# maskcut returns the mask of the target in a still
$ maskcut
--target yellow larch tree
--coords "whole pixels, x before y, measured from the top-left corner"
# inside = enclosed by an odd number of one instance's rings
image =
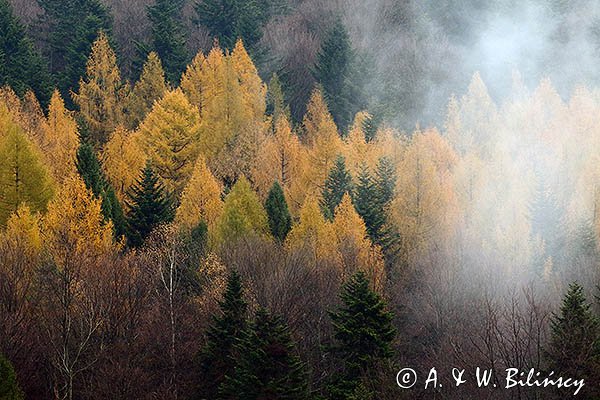
[[[78,176],[73,176],[66,179],[53,201],[48,204],[48,211],[43,222],[43,228],[45,243],[57,264],[62,265],[75,255],[90,257],[97,257],[108,253],[113,250],[115,245],[113,241],[112,222],[106,222],[102,214],[101,201],[95,197],[91,191],[87,189],[84,182]]]
[[[265,116],[266,103],[265,102],[266,88],[260,79],[255,68],[240,42],[231,54],[225,54],[217,47],[212,49],[205,60],[201,60],[187,71],[185,78],[185,89],[191,99],[201,97],[200,107],[202,119],[200,140],[202,152],[206,157],[208,164],[217,177],[234,181],[239,174],[250,176],[257,152],[268,125]],[[199,76],[201,82],[195,86],[188,77]]]
[[[76,122],[70,112],[66,108],[63,100],[59,92],[55,89],[50,102],[47,121],[43,127],[42,142],[45,156],[55,180],[60,183],[67,177],[76,173],[76,155],[79,144],[78,127]]]
[[[152,108],[154,102],[159,100],[169,88],[165,79],[165,74],[158,54],[154,52],[150,52],[146,61],[139,79],[135,84],[128,98],[127,121],[129,129],[135,129],[141,122]]]
[[[303,203],[307,188],[301,187],[301,180],[303,173],[303,169],[306,165],[304,150],[296,134],[293,133],[286,118],[283,114],[276,121],[274,134],[268,135],[258,152],[257,159],[261,161],[252,168],[252,180],[261,198],[265,199],[272,185],[276,181],[281,184],[289,206],[294,214]]]
[[[241,89],[241,95],[244,109],[249,115],[249,119],[253,121],[263,121],[266,107],[266,99],[267,87],[262,81],[255,66],[247,52],[241,39],[238,40],[230,56],[232,64],[240,83]]]
[[[38,255],[42,247],[42,241],[40,215],[31,211],[27,204],[22,204],[13,215],[8,219],[6,229],[0,236],[5,245],[13,249],[18,249],[27,252],[29,257]]]
[[[467,93],[461,98],[460,105],[460,118],[461,124],[460,137],[454,138],[456,142],[452,144],[462,152],[469,150],[471,146],[475,146],[481,154],[488,155],[492,154],[497,137],[499,118],[497,108],[490,96],[486,86],[479,73],[475,73],[468,88]]]
[[[129,131],[122,126],[118,126],[111,135],[109,140],[105,145],[100,156],[102,167],[118,198],[122,203],[125,199],[125,196],[130,187],[135,183],[146,163],[146,156],[140,145],[139,133]]]
[[[374,287],[381,292],[385,283],[385,270],[382,252],[380,248],[372,244],[367,235],[365,223],[356,211],[352,203],[350,196],[346,193],[343,197],[341,202],[335,210],[335,215],[332,225],[334,231],[337,239],[337,248],[342,260],[343,275],[344,279],[348,277],[359,270],[363,270],[371,280]]]
[[[74,102],[79,106],[81,115],[89,129],[91,138],[99,145],[103,145],[117,125],[123,122],[124,88],[122,84],[115,54],[109,43],[108,37],[104,32],[100,32],[98,37],[94,43],[87,63],[85,79],[80,80],[78,93],[73,93]]]
[[[199,153],[199,138],[200,118],[197,108],[192,106],[179,88],[166,93],[162,99],[154,104],[152,110],[139,127],[139,137],[144,151],[155,170],[161,178],[166,188],[171,192],[180,195],[191,176],[195,162]]]
[[[175,223],[181,228],[187,230],[191,230],[197,226],[202,221],[206,223],[209,229],[214,228],[223,211],[223,201],[221,200],[222,186],[211,173],[206,164],[204,157],[200,155],[197,160],[190,181],[182,193],[181,202],[176,212]]]
[[[208,85],[208,76],[207,76],[210,65],[206,64],[206,58],[200,50],[193,59],[191,63],[187,66],[186,70],[182,75],[180,87],[190,102],[190,103],[199,108],[200,113],[202,109],[203,97],[203,86]],[[217,56],[218,51],[214,49],[215,53],[213,57]],[[211,63],[214,63],[214,59],[211,59]],[[222,57],[222,53],[218,54]]]
[[[32,141],[38,149],[43,151],[42,142],[42,128],[45,122],[45,118],[44,113],[35,95],[31,91],[27,91],[22,99],[8,86],[0,87],[0,101],[10,113],[10,119],[20,127],[28,138]],[[0,136],[3,134],[0,131]]]
[[[367,143],[364,130],[365,122],[371,115],[365,111],[361,111],[356,114],[354,121],[344,142],[344,154],[347,168],[353,176],[357,175],[363,163],[367,165],[369,168],[374,169],[380,154],[379,150],[374,143]]]
[[[455,153],[435,129],[422,133],[418,131],[413,134],[411,142],[398,169],[396,196],[390,207],[390,217],[393,224],[398,228],[402,241],[402,247],[403,255],[411,259],[416,256],[425,255],[432,243],[448,242],[452,237],[451,233],[458,218],[458,209],[452,181],[452,169],[456,161]]]
[[[378,129],[375,140],[371,142],[374,147],[373,151],[377,158],[378,159],[385,157],[391,161],[393,165],[398,165],[401,161],[403,159],[406,148],[408,144],[408,139],[406,135],[401,134],[392,128],[387,127],[383,127]]]
[[[300,210],[300,215],[299,222],[293,226],[286,239],[285,246],[290,250],[303,250],[307,251],[311,254],[315,264],[321,260],[328,261],[337,267],[341,266],[342,261],[336,245],[337,239],[333,226],[323,216],[320,209],[317,198],[313,196],[308,196]]]
[[[307,146],[309,167],[305,176],[305,187],[309,190],[321,190],[327,176],[337,157],[342,151],[342,141],[338,133],[337,128],[324,100],[321,90],[317,88],[313,92],[307,106],[307,111],[303,119],[304,135],[303,140]]]

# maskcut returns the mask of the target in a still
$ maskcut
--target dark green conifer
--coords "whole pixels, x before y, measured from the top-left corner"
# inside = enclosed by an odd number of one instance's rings
[[[32,90],[42,105],[46,107],[50,99],[52,88],[51,80],[46,63],[37,52],[32,42],[28,37],[23,26],[13,13],[12,8],[8,0],[0,0],[0,86],[10,86],[20,97],[28,90]]]
[[[125,234],[125,220],[121,206],[112,187],[106,178],[102,170],[92,145],[85,140],[80,146],[77,152],[77,158],[76,163],[77,169],[87,188],[92,191],[94,195],[102,201],[102,212],[105,220],[112,220],[115,234],[118,239]]]
[[[352,81],[355,74],[354,56],[348,32],[339,17],[325,37],[317,57],[317,61],[314,73],[315,80],[320,83],[323,88],[323,94],[333,118],[340,131],[345,131],[352,122],[354,116],[363,106],[360,93]]]
[[[585,380],[587,388],[586,395],[590,398],[597,398],[599,390],[597,385],[600,380],[600,327],[598,319],[593,313],[585,297],[583,287],[577,283],[571,283],[564,297],[559,313],[553,315],[551,322],[551,339],[546,351],[549,369],[556,372],[557,376],[572,377]]]
[[[246,313],[247,305],[243,298],[243,292],[241,279],[238,273],[234,271],[229,274],[226,288],[220,303],[220,314],[213,317],[213,321],[206,334],[207,342],[198,357],[199,368],[197,377],[199,381],[194,399],[218,399],[219,388],[224,381],[226,376],[232,374],[234,370],[233,353],[235,344],[240,338],[246,327]]]
[[[37,0],[38,4],[44,11],[40,21],[43,28],[42,32],[49,32],[46,38],[45,52],[49,61],[50,70],[67,103],[71,105],[70,90],[77,88],[80,77],[85,75],[87,61],[93,43],[101,30],[110,35],[112,21],[108,10],[100,0]]]
[[[392,161],[387,157],[382,157],[379,161],[376,170],[375,179],[378,201],[384,208],[388,205],[394,197],[397,177],[396,168]]]
[[[186,32],[182,20],[181,15],[185,0],[156,0],[155,4],[148,7],[148,16],[152,25],[151,40],[151,47],[141,51],[144,60],[147,58],[148,50],[154,50],[159,56],[161,61],[168,81],[175,85],[179,83],[182,72],[184,71],[189,60],[189,56],[186,46]]]
[[[322,191],[321,208],[324,216],[329,219],[333,219],[334,213],[336,208],[340,203],[345,193],[351,194],[353,189],[352,182],[352,178],[346,167],[344,157],[340,155],[337,158],[326,180],[324,187]]]
[[[154,172],[149,163],[143,170],[140,177],[127,194],[128,200],[126,201],[128,212],[126,219],[126,228],[128,240],[131,246],[140,246],[152,231],[155,228],[161,224],[171,222],[174,217],[174,207],[171,197],[166,192],[158,177]]]
[[[392,343],[396,335],[396,331],[392,324],[393,315],[386,308],[386,304],[380,295],[370,289],[368,280],[364,272],[357,272],[343,286],[341,294],[342,306],[335,312],[329,313],[333,323],[334,335],[336,342],[334,349],[343,365],[343,373],[335,377],[328,390],[332,399],[347,399],[359,388],[362,380],[373,378],[379,364],[392,356]]]
[[[292,221],[284,194],[283,190],[278,182],[274,182],[269,192],[265,205],[265,209],[267,213],[270,230],[272,234],[278,241],[282,243],[291,229]]]
[[[256,314],[255,320],[247,329],[236,347],[237,352],[236,357],[237,364],[234,373],[227,376],[220,393],[222,399],[251,400],[269,399],[308,400],[308,381],[304,363],[300,360],[287,326],[280,317],[273,316],[263,309],[259,309]]]
[[[357,181],[353,195],[353,203],[357,212],[362,218],[365,223],[368,234],[372,242],[377,243],[381,235],[383,226],[386,219],[385,211],[380,201],[376,184],[366,164],[362,164],[357,177]]]
[[[262,37],[262,31],[263,27],[273,14],[279,12],[281,0],[201,0],[196,3],[196,22],[207,28],[212,36],[218,39],[220,45],[225,49],[232,50],[237,40],[242,39],[246,48],[252,55],[256,55],[256,46]]]

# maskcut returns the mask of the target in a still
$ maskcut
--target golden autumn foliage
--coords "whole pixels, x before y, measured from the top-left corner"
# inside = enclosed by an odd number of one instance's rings
[[[154,104],[154,102],[159,100],[169,88],[165,79],[165,74],[158,54],[154,52],[150,52],[144,65],[139,79],[135,84],[128,98],[127,117],[128,125],[131,129],[135,129],[143,120]]]
[[[202,52],[198,52],[186,69],[186,70],[182,75],[180,87],[190,102],[201,110],[203,102],[203,87],[207,85],[208,81],[207,77],[209,65],[207,63],[206,58]],[[222,56],[222,53],[214,53],[213,57],[220,55]],[[213,51],[217,51],[214,48]]]
[[[233,180],[240,174],[250,176],[257,151],[267,128],[267,122],[265,116],[266,103],[265,101],[266,89],[242,44],[240,41],[231,54],[226,54],[216,45],[205,59],[201,56],[197,56],[182,78],[182,88],[190,100],[196,103],[201,113],[200,146],[210,168],[218,178]]]
[[[37,148],[43,150],[42,143],[42,126],[46,121],[41,107],[34,94],[30,91],[26,92],[25,96],[21,99],[16,94],[9,86],[0,87],[0,115],[4,115],[4,117],[0,116],[0,125],[5,121],[10,120],[20,127],[28,138],[35,144]],[[0,137],[7,131],[5,130],[0,130]]]
[[[115,244],[113,240],[112,222],[105,222],[101,209],[101,201],[93,196],[92,192],[87,189],[83,181],[78,177],[68,177],[64,182],[53,201],[49,203],[47,212],[43,222],[44,241],[55,261],[59,266],[75,254],[90,257],[95,257],[109,253],[115,249]]]
[[[347,192],[343,197],[341,202],[336,209],[332,227],[336,237],[337,248],[342,261],[342,276],[345,278],[360,270],[364,271],[370,279],[377,290],[382,290],[385,280],[385,269],[383,260],[383,256],[380,249],[372,244],[367,236],[367,232],[365,224],[361,217],[357,213]]]
[[[428,246],[434,239],[438,240],[447,236],[458,216],[458,212],[454,190],[452,183],[452,169],[457,160],[456,154],[435,129],[424,132],[415,132],[398,169],[396,196],[390,208],[390,216],[394,224],[398,227],[402,240],[403,251],[410,256],[420,254],[428,250]]]
[[[51,169],[53,177],[58,183],[62,182],[65,178],[73,175],[77,173],[76,166],[76,155],[79,144],[78,128],[76,122],[70,112],[66,108],[63,100],[59,92],[55,90],[52,96],[49,108],[47,122],[43,125],[42,146],[46,160]]]
[[[306,193],[306,188],[301,186],[304,171],[307,167],[305,150],[302,146],[297,136],[292,132],[288,120],[282,115],[275,123],[275,129],[273,134],[268,135],[258,151],[257,159],[259,160],[253,168],[252,173],[252,179],[262,199],[265,199],[272,185],[276,181],[281,184],[288,203],[294,214],[302,204]]]
[[[105,144],[100,157],[104,173],[108,179],[115,191],[117,198],[121,201],[125,201],[125,195],[131,186],[135,183],[146,163],[146,157],[141,147],[139,137],[139,133],[130,131],[119,125],[111,135],[109,141]]]
[[[337,157],[342,151],[342,141],[332,117],[328,110],[322,94],[319,89],[315,89],[312,94],[307,107],[307,111],[303,120],[304,132],[303,142],[306,144],[308,155],[308,167],[304,179],[305,187],[310,191],[312,190],[317,191],[321,189],[329,172]]]
[[[288,249],[306,249],[312,256],[314,261],[323,260],[327,260],[337,265],[341,265],[341,259],[338,251],[335,245],[337,240],[333,226],[322,215],[317,199],[314,197],[307,197],[300,211],[300,215],[299,222],[293,226],[286,239],[285,244]]]
[[[356,114],[354,121],[344,142],[343,151],[345,158],[347,168],[352,175],[356,176],[360,170],[362,164],[366,164],[371,170],[375,168],[378,160],[383,154],[382,149],[378,146],[378,142],[374,141],[367,143],[364,130],[365,121],[371,117],[365,110]]]
[[[166,188],[171,192],[179,195],[187,183],[192,173],[194,163],[199,153],[199,139],[200,117],[197,110],[187,99],[179,88],[166,93],[162,99],[154,104],[152,109],[140,126],[138,136],[143,150],[151,162],[153,167],[161,178]]]
[[[196,162],[192,176],[188,184],[182,193],[181,202],[176,212],[175,223],[183,229],[187,230],[191,230],[197,226],[202,220],[208,225],[209,229],[213,228],[223,212],[223,202],[221,199],[222,188],[220,184],[214,177],[207,166],[203,156],[199,156]]]
[[[11,215],[6,224],[6,229],[1,235],[3,242],[13,248],[17,248],[28,251],[32,255],[38,254],[42,247],[42,242],[41,225],[39,213],[32,213],[29,207],[25,203],[19,207],[15,213]]]
[[[113,131],[117,125],[123,123],[124,96],[120,73],[117,64],[116,56],[109,43],[108,37],[104,32],[100,32],[98,37],[94,43],[87,63],[85,79],[81,78],[78,93],[73,93],[74,102],[79,106],[80,112],[89,129],[92,138],[101,146],[107,140],[109,133]]]

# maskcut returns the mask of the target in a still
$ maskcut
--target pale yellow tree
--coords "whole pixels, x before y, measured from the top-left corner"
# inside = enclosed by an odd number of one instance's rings
[[[356,272],[360,270],[364,271],[371,280],[373,285],[377,290],[382,291],[385,283],[385,270],[383,256],[379,247],[373,245],[367,236],[367,232],[365,224],[354,208],[350,196],[346,193],[343,197],[341,202],[335,211],[335,216],[332,225],[334,231],[337,239],[336,243],[342,262],[342,276],[344,279]]]
[[[159,100],[164,94],[169,89],[165,79],[165,74],[158,54],[154,52],[150,52],[146,61],[139,79],[135,84],[128,98],[127,120],[129,128],[134,129],[138,126],[152,108],[154,102]]]
[[[12,216],[8,219],[6,228],[4,232],[0,233],[1,240],[10,248],[26,252],[28,256],[38,256],[42,247],[42,240],[40,214],[32,212],[26,204],[22,204]]]
[[[179,88],[166,93],[160,101],[155,103],[152,109],[140,126],[139,131],[139,138],[143,149],[168,190],[179,196],[191,176],[194,164],[199,154],[200,119],[197,108],[192,106]]]
[[[499,120],[497,108],[490,96],[486,86],[479,73],[475,73],[468,88],[467,93],[461,98],[460,105],[460,136],[453,138],[454,141],[453,146],[462,152],[469,150],[471,146],[476,146],[476,150],[485,155],[490,155],[493,151],[497,135]]]
[[[398,175],[395,198],[392,202],[390,209],[390,219],[398,229],[402,240],[402,247],[403,255],[409,259],[426,254],[433,243],[447,242],[453,237],[452,232],[459,215],[451,174],[453,166],[456,162],[456,156],[451,148],[435,129],[422,133],[418,131],[413,134],[411,142],[407,149],[403,159],[398,168]]]
[[[123,122],[124,89],[117,63],[116,56],[109,43],[108,37],[104,32],[100,32],[98,37],[94,43],[86,66],[86,77],[80,80],[78,93],[73,93],[73,99],[79,107],[81,116],[88,126],[92,138],[98,145],[103,145],[114,128]]]
[[[26,135],[39,150],[44,151],[42,141],[42,127],[46,121],[43,110],[33,92],[27,91],[22,99],[8,86],[0,87],[0,101],[10,113],[10,119],[16,123],[23,131]],[[0,136],[7,131],[0,132]]]
[[[367,143],[364,130],[365,122],[371,116],[366,111],[362,111],[357,114],[345,140],[343,150],[348,170],[353,176],[357,175],[363,163],[367,165],[369,168],[374,169],[381,154],[377,145],[373,142]]]
[[[300,215],[299,222],[293,226],[286,239],[285,244],[288,250],[305,250],[311,255],[316,266],[320,260],[329,262],[341,269],[342,260],[336,245],[337,243],[337,238],[332,224],[325,220],[322,214],[316,197],[311,196],[307,197],[300,211]]]
[[[208,168],[202,154],[196,162],[192,176],[188,184],[182,193],[181,202],[176,212],[175,223],[182,229],[187,230],[191,230],[197,226],[201,222],[205,222],[210,230],[214,228],[223,211],[223,202],[221,198],[222,188],[221,184],[217,181]]]
[[[105,144],[100,157],[104,173],[113,187],[118,198],[122,203],[125,199],[125,196],[130,187],[135,183],[146,163],[146,156],[140,145],[139,133],[130,131],[119,125],[111,135],[109,141]]]
[[[50,168],[55,180],[60,183],[66,178],[76,173],[76,155],[79,145],[78,126],[71,113],[66,108],[63,100],[59,92],[55,90],[52,96],[49,108],[47,121],[43,126],[42,144],[44,151],[44,155]]]

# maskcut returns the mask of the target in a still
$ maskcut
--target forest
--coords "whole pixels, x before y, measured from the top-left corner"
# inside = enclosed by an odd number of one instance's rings
[[[373,0],[369,2],[309,0],[0,0],[0,399],[325,400],[458,399],[564,399],[573,395],[573,388],[523,386],[504,388],[507,368],[586,381],[578,398],[600,399],[600,76],[594,71],[600,58],[600,8],[587,1],[514,2]],[[452,368],[464,369],[471,378],[477,368],[493,371],[491,385],[479,388],[474,378],[455,388]],[[418,383],[404,390],[397,374],[406,367],[417,371]],[[537,33],[513,47],[513,21]],[[424,385],[431,368],[437,369],[441,385]]]

